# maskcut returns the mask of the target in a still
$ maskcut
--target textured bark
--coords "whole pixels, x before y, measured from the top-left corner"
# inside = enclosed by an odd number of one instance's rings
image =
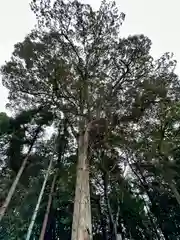
[[[29,240],[30,239],[33,228],[36,218],[40,205],[44,192],[45,188],[48,178],[51,168],[53,160],[53,157],[50,161],[46,174],[44,180],[40,193],[38,199],[35,209],[32,216],[30,224],[28,230],[26,238],[26,240]]]
[[[74,209],[73,220],[72,229],[71,240],[91,240],[92,238],[91,212],[90,199],[89,177],[89,165],[87,156],[88,154],[88,144],[89,132],[89,128],[88,126],[85,132],[85,134],[81,133],[79,137],[78,150],[78,159],[77,172],[76,187],[75,194]]]
[[[54,190],[56,179],[57,175],[54,175],[54,177],[52,183],[50,192],[47,206],[46,212],[45,214],[43,223],[40,236],[39,239],[40,240],[44,240],[44,238],[46,230],[48,220],[49,216],[50,209],[52,202],[52,197]]]

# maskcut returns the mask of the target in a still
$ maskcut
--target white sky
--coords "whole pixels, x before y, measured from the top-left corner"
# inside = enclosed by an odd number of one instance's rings
[[[121,31],[122,36],[126,36],[134,34],[143,34],[149,37],[153,41],[152,50],[152,57],[158,57],[165,52],[173,52],[176,60],[180,63],[180,35],[179,30],[180,16],[179,12],[180,6],[180,1],[178,0],[116,0],[116,2],[122,12],[126,13],[126,18]],[[29,7],[29,0],[0,0],[0,65],[10,58],[15,43],[22,41],[26,34],[28,34],[35,24],[35,18]],[[0,112],[5,110],[5,105],[7,101],[7,91],[0,83]],[[91,3],[93,7],[98,7],[100,3],[100,0],[85,0],[82,2]],[[180,69],[180,65],[179,63],[176,71],[179,75]]]

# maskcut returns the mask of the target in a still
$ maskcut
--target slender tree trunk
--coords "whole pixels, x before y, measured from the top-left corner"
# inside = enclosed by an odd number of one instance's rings
[[[163,176],[165,180],[169,185],[169,186],[173,193],[175,198],[176,198],[177,201],[180,206],[180,194],[177,189],[176,186],[176,184],[174,180],[170,178],[169,177],[167,172],[166,171],[163,175]],[[166,157],[167,162],[168,160],[168,158]]]
[[[41,126],[38,126],[37,128],[31,144],[26,157],[24,159],[20,168],[12,185],[4,202],[0,209],[0,223],[7,209],[9,204],[16,189],[18,183],[25,168],[29,157],[34,144],[36,140],[41,129]]]
[[[104,216],[101,206],[101,203],[99,198],[97,201],[99,212],[100,218],[102,229],[103,240],[108,240],[107,228],[106,217],[107,216]]]
[[[74,209],[73,220],[72,229],[71,240],[91,240],[92,238],[91,212],[90,199],[89,177],[89,169],[88,156],[87,158],[88,152],[88,144],[89,132],[89,128],[88,126],[84,134],[83,131],[80,131],[79,141],[78,146],[78,159],[77,172],[76,187],[75,194]]]
[[[30,151],[28,154],[23,161],[23,162],[14,181],[12,185],[4,202],[0,209],[0,223],[7,209],[9,204],[16,189],[17,185],[24,170],[28,160],[28,158],[30,154]]]
[[[150,218],[150,220],[153,225],[152,224],[155,233],[157,237],[157,239],[161,240],[161,237],[157,229],[159,228],[164,236],[165,239],[168,240],[168,235],[164,229],[162,225],[162,223],[159,219],[159,217],[156,212],[153,211],[152,207],[154,203],[154,201],[149,191],[149,187],[147,182],[141,170],[138,165],[134,160],[134,162],[138,171],[140,175],[140,177],[134,168],[132,166],[127,157],[128,166],[129,165],[132,171],[135,175],[143,187],[151,203],[151,210],[154,215],[156,219],[156,221],[155,223],[153,218]],[[146,204],[145,200],[144,203]],[[149,215],[150,217],[152,216],[150,215]],[[157,222],[157,227],[156,225]]]
[[[174,196],[176,199],[179,205],[180,205],[180,195],[174,183],[172,182],[170,183],[169,184],[171,189],[174,195]]]
[[[52,197],[54,190],[56,179],[57,175],[55,174],[53,179],[50,192],[47,206],[46,212],[45,214],[43,223],[40,236],[39,239],[40,240],[44,240],[45,232],[46,232],[46,228],[49,216],[50,209],[52,201]]]
[[[46,172],[46,174],[44,180],[39,196],[35,209],[32,216],[30,224],[28,230],[26,237],[26,240],[29,240],[30,239],[33,228],[36,218],[40,205],[43,195],[45,188],[48,178],[51,168],[53,160],[53,158],[51,158],[48,168]]]
[[[48,221],[46,228],[45,237],[44,235],[44,240],[54,239],[54,232],[56,227],[55,225],[56,211],[54,209],[50,208],[49,216]]]
[[[111,207],[109,200],[108,193],[108,176],[106,172],[105,171],[103,175],[104,189],[105,199],[106,203],[109,216],[110,224],[112,227],[111,231],[112,233],[112,239],[118,240],[118,236],[119,238],[117,231],[117,225],[118,223],[114,221],[114,219]]]

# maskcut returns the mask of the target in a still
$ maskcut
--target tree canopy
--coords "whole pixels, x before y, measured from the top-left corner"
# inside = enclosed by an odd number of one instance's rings
[[[115,3],[103,1],[100,7],[96,12],[90,5],[78,1],[48,0],[33,0],[30,5],[37,18],[37,27],[28,34],[23,41],[15,44],[11,59],[1,67],[3,85],[9,90],[8,107],[14,114],[10,117],[4,113],[0,113],[0,155],[1,162],[0,187],[0,202],[2,206],[9,190],[23,163],[24,159],[29,156],[7,210],[0,223],[0,239],[25,239],[49,162],[53,158],[52,168],[50,172],[32,233],[31,239],[39,239],[45,215],[48,216],[44,239],[70,239],[72,235],[73,217],[73,207],[77,201],[76,194],[78,188],[83,181],[89,189],[84,189],[86,198],[90,195],[91,213],[85,213],[91,218],[93,239],[137,240],[142,239],[167,240],[180,239],[180,177],[179,173],[180,165],[179,159],[180,131],[180,83],[179,78],[174,72],[176,64],[172,54],[168,53],[163,54],[159,59],[154,59],[150,54],[151,40],[142,34],[130,36],[126,38],[121,37],[121,26],[125,18],[125,14],[120,12]],[[79,165],[82,154],[86,160],[85,165]],[[85,166],[89,175],[79,171]],[[47,212],[48,202],[50,207]]]

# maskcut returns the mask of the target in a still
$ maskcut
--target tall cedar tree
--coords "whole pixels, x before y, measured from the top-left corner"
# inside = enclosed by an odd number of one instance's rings
[[[133,150],[139,143],[138,128],[140,123],[140,131],[145,126],[151,126],[151,122],[158,120],[159,112],[163,104],[174,104],[179,101],[179,83],[178,78],[174,73],[175,63],[169,54],[164,54],[159,60],[154,61],[149,53],[151,45],[151,41],[143,35],[131,36],[126,39],[119,38],[121,25],[125,15],[119,12],[114,2],[108,3],[103,1],[98,11],[94,11],[89,5],[74,1],[70,2],[41,0],[32,2],[31,6],[37,17],[39,25],[37,29],[28,35],[22,43],[16,44],[11,60],[2,67],[3,83],[9,90],[10,106],[14,109],[37,107],[43,105],[47,106],[54,114],[54,119],[58,120],[63,116],[68,119],[70,128],[77,140],[78,146],[78,154],[76,190],[74,204],[74,212],[72,228],[72,240],[92,239],[89,181],[89,171],[90,167],[89,160],[95,150],[105,148],[106,152],[112,153],[113,148],[118,147],[121,152],[127,150],[132,146]],[[118,140],[115,144],[110,140],[118,135],[124,140]]]

